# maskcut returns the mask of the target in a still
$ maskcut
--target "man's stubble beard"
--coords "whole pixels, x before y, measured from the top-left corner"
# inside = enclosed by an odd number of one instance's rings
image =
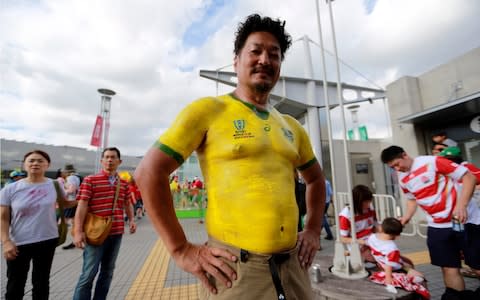
[[[254,88],[257,93],[264,94],[268,94],[271,90],[273,88],[272,84],[266,83],[258,83],[254,85]]]

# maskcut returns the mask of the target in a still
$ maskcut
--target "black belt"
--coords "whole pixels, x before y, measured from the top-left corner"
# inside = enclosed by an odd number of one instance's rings
[[[278,300],[286,300],[286,295],[279,276],[277,266],[282,264],[290,258],[290,254],[286,253],[281,253],[279,254],[274,254],[268,259],[269,267],[272,278],[277,294]],[[241,249],[240,252],[240,258],[241,262],[247,262],[249,254],[247,250]]]

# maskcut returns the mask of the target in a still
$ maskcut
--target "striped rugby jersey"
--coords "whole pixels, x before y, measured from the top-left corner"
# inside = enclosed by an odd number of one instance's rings
[[[357,239],[367,239],[369,235],[373,233],[374,229],[377,224],[375,211],[372,205],[368,211],[360,215],[355,215],[355,225],[356,235]],[[339,215],[340,231],[340,235],[346,237],[351,237],[350,216],[350,209],[348,206],[343,208]]]
[[[427,222],[429,226],[439,228],[448,228],[452,226],[451,221],[452,214],[456,204],[457,198],[460,194],[460,186],[458,182],[463,175],[468,171],[465,167],[455,163],[445,158],[437,156],[420,156],[415,158],[411,167],[410,172],[398,172],[399,182],[401,188],[408,199],[415,199],[417,203],[426,213]]]
[[[400,252],[396,243],[392,240],[380,240],[376,234],[372,234],[368,239],[368,246],[370,247],[372,255],[379,264],[391,266],[393,270],[400,270],[403,266],[403,262],[400,256]]]
[[[116,179],[114,184],[110,184],[108,173],[102,170],[100,173],[85,177],[80,187],[80,190],[77,196],[77,201],[88,201],[88,212],[104,217],[112,215],[113,202],[115,196],[117,181],[120,180],[120,189],[115,211],[114,212],[114,218],[110,235],[124,234],[124,214],[125,204],[129,205],[129,192],[128,183],[116,175]]]

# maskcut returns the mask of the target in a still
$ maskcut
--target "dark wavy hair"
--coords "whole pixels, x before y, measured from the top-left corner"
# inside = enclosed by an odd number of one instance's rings
[[[281,59],[283,60],[285,56],[285,53],[292,43],[291,37],[285,30],[285,21],[281,21],[278,19],[273,19],[269,17],[262,17],[258,14],[253,14],[248,16],[244,22],[239,24],[238,28],[235,35],[234,48],[234,54],[238,55],[241,50],[244,46],[247,39],[250,34],[256,32],[267,32],[272,34],[277,40],[280,46],[281,54]]]

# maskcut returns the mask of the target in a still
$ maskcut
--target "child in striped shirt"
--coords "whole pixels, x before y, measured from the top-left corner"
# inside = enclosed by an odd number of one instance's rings
[[[390,217],[384,219],[380,227],[380,231],[369,236],[367,244],[369,245],[372,254],[380,268],[384,269],[385,275],[385,283],[387,287],[392,284],[392,272],[402,272],[406,273],[408,277],[412,277],[414,282],[419,283],[424,281],[424,275],[418,271],[414,269],[413,262],[409,259],[401,255],[398,247],[394,241],[401,234],[403,227],[400,221],[395,218]]]

